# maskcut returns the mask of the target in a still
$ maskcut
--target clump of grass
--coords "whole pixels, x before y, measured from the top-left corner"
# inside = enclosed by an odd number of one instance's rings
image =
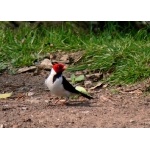
[[[70,67],[70,71],[89,69],[90,70],[99,70],[104,73],[109,74],[104,80],[112,84],[126,84],[133,83],[137,81],[142,80],[150,76],[150,35],[147,29],[142,29],[138,31],[134,30],[128,31],[129,32],[117,30],[118,26],[115,24],[108,23],[108,27],[104,30],[99,32],[98,34],[94,34],[91,30],[89,33],[79,29],[71,23],[63,24],[60,26],[49,26],[47,27],[41,26],[37,28],[35,27],[31,27],[28,23],[23,25],[16,29],[4,28],[1,25],[0,32],[0,70],[4,69],[7,67],[19,67],[33,65],[35,60],[39,59],[40,56],[45,54],[49,52],[53,52],[59,50],[70,52],[84,50],[85,52],[84,56],[80,62],[77,65]],[[48,45],[53,44],[53,47]]]
[[[104,73],[109,73],[109,76],[105,79],[103,80],[107,81],[112,84],[125,84],[134,83],[140,80],[147,79],[150,75],[150,43],[149,45],[150,36],[146,29],[142,29],[137,32],[129,33],[116,33],[114,34],[113,32],[105,31],[100,35],[98,36],[92,35],[86,45],[86,53],[84,58],[80,65],[74,69],[78,70],[82,70],[86,68],[90,68],[92,70],[97,70],[97,69],[103,72]]]

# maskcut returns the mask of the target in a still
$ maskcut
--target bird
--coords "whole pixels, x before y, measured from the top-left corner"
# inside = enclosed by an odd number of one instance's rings
[[[57,62],[52,64],[52,68],[48,77],[45,81],[45,83],[48,88],[52,94],[57,96],[60,97],[64,97],[66,98],[66,102],[68,101],[70,96],[73,94],[81,95],[82,96],[88,99],[93,99],[93,97],[83,93],[77,90],[76,89],[72,84],[67,81],[67,80],[63,75],[63,71],[66,70],[67,67],[63,64],[61,63],[57,63]]]

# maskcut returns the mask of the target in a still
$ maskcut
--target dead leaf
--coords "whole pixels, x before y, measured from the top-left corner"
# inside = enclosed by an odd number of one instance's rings
[[[92,90],[97,89],[95,88],[99,88],[103,86],[103,83],[102,82],[98,82],[96,85],[96,86],[89,88]]]
[[[21,68],[16,72],[18,73],[22,73],[30,71],[32,71],[36,70],[37,67],[35,66],[32,66],[28,67]]]
[[[138,89],[130,92],[129,93],[133,94],[137,94],[138,95],[142,94],[142,91]]]
[[[0,94],[0,99],[5,99],[11,96],[12,95],[12,91],[11,93],[8,93]]]

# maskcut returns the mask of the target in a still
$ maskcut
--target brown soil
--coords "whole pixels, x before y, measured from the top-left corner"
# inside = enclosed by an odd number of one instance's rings
[[[90,91],[94,98],[93,100],[88,101],[80,97],[80,99],[71,99],[70,103],[63,105],[60,103],[54,104],[58,97],[52,96],[44,84],[44,81],[49,72],[43,70],[39,75],[35,75],[29,72],[21,74],[13,75],[8,75],[7,73],[3,73],[0,77],[0,93],[13,92],[13,94],[10,98],[4,99],[0,99],[0,126],[6,128],[15,127],[19,128],[28,127],[37,127],[35,128],[44,127],[60,127],[58,128],[65,127],[78,127],[82,128],[91,127],[93,128],[98,127],[135,127],[150,127],[150,96],[149,92],[144,91],[149,89],[148,85],[149,81],[140,83],[133,86],[119,87],[105,87],[91,91]],[[76,100],[74,102],[71,100]]]

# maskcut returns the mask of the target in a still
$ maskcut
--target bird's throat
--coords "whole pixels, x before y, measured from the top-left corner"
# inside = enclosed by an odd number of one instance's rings
[[[54,75],[53,78],[53,84],[56,80],[56,79],[60,78],[62,75],[62,73],[58,73]]]

